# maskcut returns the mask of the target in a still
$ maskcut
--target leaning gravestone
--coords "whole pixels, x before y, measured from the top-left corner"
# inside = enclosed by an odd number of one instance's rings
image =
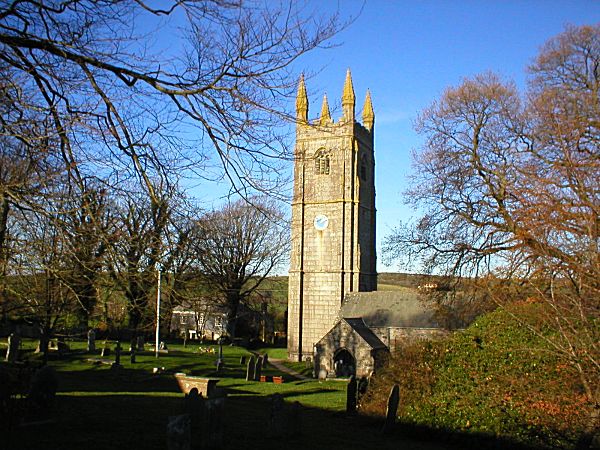
[[[382,433],[385,434],[390,432],[395,422],[397,415],[397,411],[399,403],[399,385],[395,384],[392,388],[388,400],[386,414],[386,418],[382,429]]]
[[[167,431],[167,446],[168,450],[191,450],[191,419],[189,414],[182,414],[184,415],[171,416],[168,418]]]
[[[254,373],[254,381],[260,381],[260,379],[262,371],[262,361],[263,361],[262,357],[258,357],[255,364]]]
[[[18,355],[21,339],[19,335],[13,332],[8,338],[8,347],[5,359],[8,362],[14,362],[18,359]]]
[[[349,382],[347,387],[346,410],[347,414],[353,414],[356,412],[357,400],[357,382],[355,376],[352,376]]]
[[[87,338],[87,352],[89,353],[93,353],[96,351],[95,340],[95,332],[92,328],[88,331]]]
[[[247,367],[246,381],[252,381],[254,380],[255,370],[255,363],[254,356],[251,356],[248,362]]]

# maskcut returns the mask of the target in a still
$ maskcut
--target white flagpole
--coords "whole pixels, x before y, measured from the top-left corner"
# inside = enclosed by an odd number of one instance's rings
[[[158,279],[157,292],[156,320],[155,343],[155,357],[158,358],[159,350],[159,337],[160,315],[160,311],[161,289],[161,273],[159,268],[157,268]]]

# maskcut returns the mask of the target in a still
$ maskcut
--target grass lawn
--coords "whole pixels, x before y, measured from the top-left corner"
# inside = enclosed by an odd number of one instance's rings
[[[109,365],[92,363],[87,360],[94,356],[83,353],[85,342],[72,342],[72,352],[60,358],[56,355],[49,362],[59,374],[59,390],[50,422],[34,423],[8,428],[6,419],[2,425],[0,446],[3,450],[21,449],[36,450],[71,449],[75,450],[126,449],[162,450],[166,448],[165,430],[168,416],[182,413],[183,397],[172,374],[178,371],[194,375],[220,378],[219,386],[227,390],[226,418],[224,449],[242,449],[250,447],[265,449],[363,449],[367,448],[396,449],[400,444],[405,449],[426,450],[437,450],[445,447],[434,444],[409,440],[397,434],[384,437],[378,432],[382,423],[359,417],[347,417],[344,412],[346,383],[342,381],[293,380],[284,374],[285,384],[245,382],[245,366],[240,365],[240,356],[251,354],[243,348],[224,346],[225,369],[217,375],[215,364],[217,353],[216,346],[202,348],[215,349],[215,353],[201,352],[198,344],[189,346],[169,345],[169,354],[161,354],[158,359],[149,351],[137,355],[137,364],[130,364],[126,348],[121,360],[124,369],[117,371],[111,370]],[[280,393],[287,402],[299,401],[302,406],[302,436],[284,441],[270,437],[268,427],[270,412],[270,394]],[[35,359],[32,341],[24,341],[25,358]],[[270,366],[263,371],[267,375],[281,375]],[[166,372],[152,375],[153,367],[164,367]],[[115,358],[113,354],[105,359]]]

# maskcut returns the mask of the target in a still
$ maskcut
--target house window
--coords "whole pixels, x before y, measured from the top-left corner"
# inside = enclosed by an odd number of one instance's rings
[[[330,157],[323,148],[316,153],[315,160],[315,170],[316,174],[321,175],[329,175],[330,171]]]

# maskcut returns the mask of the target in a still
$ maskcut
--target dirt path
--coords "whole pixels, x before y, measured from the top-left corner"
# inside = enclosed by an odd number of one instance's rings
[[[273,359],[269,358],[268,363],[275,367],[278,370],[292,376],[297,379],[300,380],[307,380],[311,378],[309,378],[289,368],[283,364],[281,363],[285,360],[277,359]]]

